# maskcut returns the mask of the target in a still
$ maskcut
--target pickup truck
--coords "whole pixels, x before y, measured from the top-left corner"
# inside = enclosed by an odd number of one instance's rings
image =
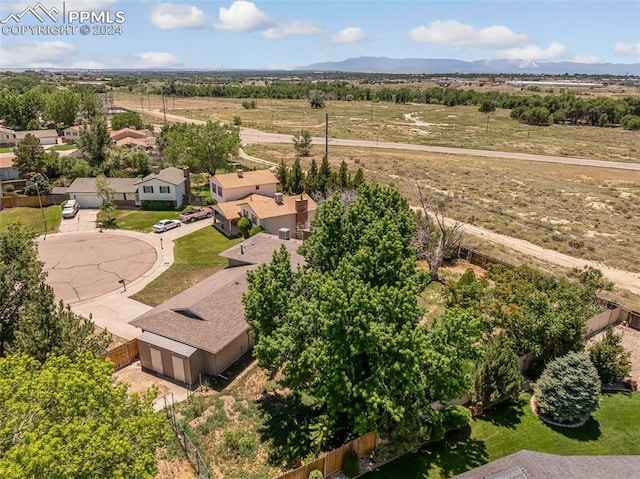
[[[208,218],[213,216],[213,209],[208,207],[201,208],[199,207],[195,207],[190,211],[179,214],[180,221],[184,223],[190,223],[197,220],[204,218]]]

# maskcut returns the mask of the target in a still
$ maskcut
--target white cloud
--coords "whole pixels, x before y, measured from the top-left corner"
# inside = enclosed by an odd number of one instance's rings
[[[41,42],[29,42],[3,45],[0,60],[0,66],[4,67],[25,68],[54,68],[64,64],[76,54],[76,50],[73,45],[60,41],[43,41]]]
[[[298,20],[285,24],[280,24],[262,31],[262,36],[267,39],[281,39],[293,35],[319,35],[323,33],[322,28],[317,23],[305,20]]]
[[[640,56],[640,42],[634,43],[629,43],[617,42],[614,47],[614,53],[619,55],[636,56]]]
[[[219,7],[219,18],[221,23],[214,24],[215,28],[223,30],[236,31],[254,31],[262,29],[272,23],[268,15],[257,7],[254,3],[242,0],[236,0],[229,8]]]
[[[573,59],[574,62],[579,63],[591,64],[592,63],[596,63],[601,59],[597,56],[593,55],[586,55],[576,54]]]
[[[167,30],[171,29],[190,28],[196,28],[205,26],[206,22],[206,17],[203,11],[196,6],[184,4],[161,3],[154,6],[151,10],[150,15],[151,23],[158,28]]]
[[[557,42],[551,42],[547,48],[543,48],[535,45],[528,45],[523,47],[517,48],[503,49],[496,52],[494,56],[500,59],[504,59],[519,60],[525,62],[531,62],[539,60],[551,60],[563,57],[566,53],[566,48],[561,44]]]
[[[75,62],[70,65],[70,68],[85,69],[101,69],[106,68],[105,64],[96,61],[90,60],[86,61],[81,61]]]
[[[361,28],[357,27],[346,27],[335,34],[331,36],[331,41],[335,43],[351,43],[359,41],[365,39],[365,33]]]
[[[463,24],[455,20],[439,21],[429,22],[429,28],[422,25],[414,28],[409,31],[409,37],[417,42],[424,43],[431,43],[445,45],[470,45],[474,44],[487,45],[504,45],[517,44],[526,41],[527,37],[525,34],[517,34],[505,26],[497,25],[487,27],[479,29],[469,24]]]
[[[131,64],[124,68],[155,68],[176,67],[184,65],[176,56],[167,52],[146,52],[144,53],[133,55],[133,60]]]

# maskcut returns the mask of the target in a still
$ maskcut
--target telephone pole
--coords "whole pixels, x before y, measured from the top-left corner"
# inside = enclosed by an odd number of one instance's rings
[[[328,162],[328,125],[329,127],[328,120],[328,113],[326,113],[325,116],[325,156],[327,159]]]

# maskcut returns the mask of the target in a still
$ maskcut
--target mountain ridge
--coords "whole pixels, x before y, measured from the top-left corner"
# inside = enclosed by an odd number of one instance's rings
[[[509,74],[543,74],[558,75],[571,74],[618,75],[629,75],[640,76],[640,63],[625,64],[621,63],[582,63],[566,61],[562,62],[523,62],[516,60],[485,60],[468,61],[449,59],[409,58],[399,59],[384,57],[376,57],[364,56],[351,58],[335,62],[322,62],[296,68],[300,70],[384,73],[427,73],[442,74],[446,73]]]

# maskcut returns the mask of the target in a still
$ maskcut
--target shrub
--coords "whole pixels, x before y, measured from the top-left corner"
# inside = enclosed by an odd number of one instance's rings
[[[240,116],[236,115],[234,116],[233,117],[233,124],[236,126],[241,126],[242,124],[242,120]]]
[[[238,221],[237,225],[238,229],[242,235],[245,240],[249,237],[249,231],[251,227],[251,223],[249,219],[247,218],[242,218]]]
[[[624,349],[621,343],[621,336],[615,333],[610,325],[603,339],[592,347],[589,352],[589,356],[598,373],[602,383],[611,383],[624,380],[631,370],[630,353]]]
[[[172,201],[150,200],[143,200],[141,203],[141,207],[143,210],[156,211],[166,211],[173,210],[174,206]]]
[[[264,231],[264,229],[262,226],[256,225],[249,230],[249,237],[254,236],[259,233]]]
[[[205,201],[207,205],[211,205],[215,204],[215,200],[210,196],[206,197]]]
[[[348,477],[353,477],[357,476],[360,472],[360,463],[359,458],[356,452],[350,449],[345,455],[343,459],[342,466],[342,470],[344,474]]]
[[[14,185],[10,184],[7,185],[3,187],[5,193],[14,192],[15,190],[15,189]]]
[[[308,479],[324,479],[324,476],[322,472],[316,469],[316,470],[311,471],[308,477]]]
[[[448,430],[454,430],[461,429],[469,425],[471,418],[471,413],[469,409],[463,406],[457,405],[455,406],[449,406],[444,409],[443,414],[443,426]]]
[[[485,355],[478,365],[473,382],[473,389],[477,400],[481,401],[486,405],[491,405],[518,394],[522,387],[522,376],[519,370],[519,359],[513,344],[505,334],[501,333],[490,339],[485,346]]]
[[[238,428],[233,429],[224,430],[223,439],[223,452],[226,457],[239,457],[252,458],[258,446],[256,438],[246,433]]]
[[[595,367],[584,353],[570,353],[549,363],[543,372],[535,386],[534,391],[539,413],[561,423],[571,423],[586,419],[599,405],[601,384]]]
[[[257,107],[257,103],[256,100],[252,100],[250,101],[243,101],[242,103],[242,107],[246,109],[254,109]]]
[[[30,196],[35,196],[39,192],[41,196],[48,194],[51,189],[51,186],[48,180],[40,173],[37,173],[29,177],[27,181],[23,190],[23,194]]]

